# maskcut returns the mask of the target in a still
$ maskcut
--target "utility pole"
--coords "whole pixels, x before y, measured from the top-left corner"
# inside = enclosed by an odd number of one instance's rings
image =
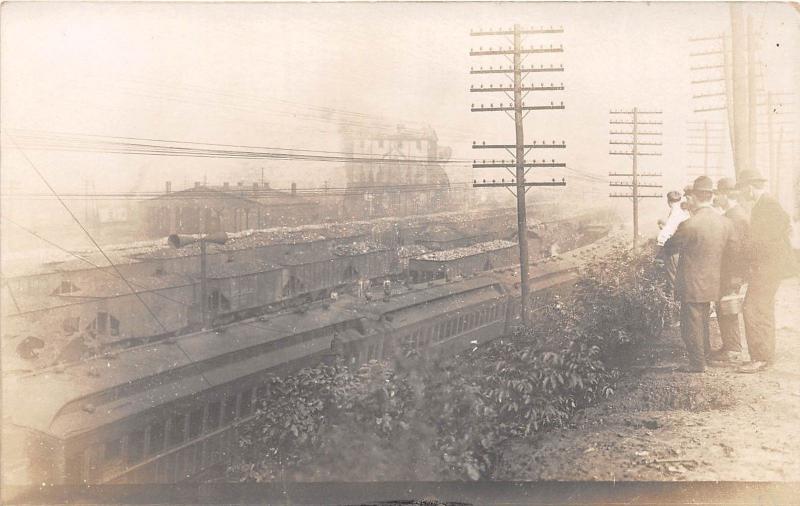
[[[724,33],[719,35],[689,39],[698,49],[688,54],[694,63],[689,69],[695,77],[690,81],[696,91],[692,96],[694,103],[693,112],[702,115],[726,113],[728,117],[728,132],[733,153],[735,147],[732,110],[729,106],[733,101],[732,88],[728,83],[732,74],[732,66],[730,62],[730,49],[728,45],[729,35]],[[688,146],[702,147],[702,150],[690,149],[689,153],[693,155],[702,155],[702,164],[688,166],[687,176],[722,174],[722,135],[726,128],[722,121],[704,119],[690,122]],[[713,166],[708,162],[711,154],[719,155],[719,163]],[[711,147],[718,148],[715,152]]]
[[[774,141],[773,112],[772,93],[768,91],[766,104],[767,110],[767,132],[768,138],[767,142],[768,148],[768,161],[769,173],[768,175],[771,188],[771,192],[774,196],[777,188],[778,188],[776,178],[775,149]]]
[[[768,166],[769,191],[783,204],[790,206],[789,198],[792,192],[786,192],[781,183],[784,178],[781,154],[783,144],[787,142],[783,135],[795,124],[787,118],[793,116],[792,106],[796,105],[792,92],[773,91],[765,92],[762,99],[756,105],[765,108],[765,118],[757,124],[762,127],[759,131],[760,137],[756,140],[759,146],[766,146],[766,162],[762,161]],[[787,133],[792,134],[791,130]]]
[[[782,201],[781,196],[781,171],[782,167],[781,160],[781,145],[783,138],[784,127],[783,129],[782,125],[779,129],[777,142],[775,146],[775,181],[774,185],[775,185],[774,195],[780,201]]]
[[[663,196],[659,194],[644,194],[640,193],[640,188],[662,188],[661,184],[647,183],[641,183],[638,177],[652,177],[661,176],[661,173],[639,173],[638,158],[642,156],[660,156],[662,153],[654,152],[640,151],[639,146],[661,146],[662,142],[640,140],[640,136],[647,138],[651,136],[660,136],[662,132],[654,131],[656,125],[662,125],[661,121],[646,121],[640,120],[639,115],[660,115],[662,111],[641,111],[636,107],[629,111],[619,110],[612,110],[609,114],[629,116],[629,119],[617,120],[610,120],[610,125],[630,125],[631,130],[615,131],[612,126],[610,144],[629,148],[629,151],[610,151],[610,155],[630,156],[632,160],[632,173],[608,173],[613,177],[631,177],[630,182],[624,181],[610,181],[610,187],[624,187],[631,188],[631,194],[620,194],[612,193],[608,196],[615,198],[631,198],[633,202],[633,251],[638,253],[639,223],[639,199],[644,198],[657,198]],[[630,137],[631,141],[625,140],[617,141],[615,135]],[[648,130],[640,130],[640,126],[644,126]]]
[[[209,324],[210,320],[209,313],[208,285],[207,278],[207,243],[204,235],[199,241],[200,247],[201,279],[201,288],[200,286],[201,298],[202,328],[205,329],[209,328]]]
[[[524,99],[531,92],[563,91],[563,84],[524,84],[523,80],[532,73],[547,72],[563,72],[563,66],[545,65],[524,67],[523,62],[528,55],[536,53],[563,53],[563,46],[523,47],[523,36],[535,34],[563,34],[563,27],[545,27],[524,29],[517,23],[514,28],[471,32],[471,36],[496,36],[513,37],[513,46],[472,50],[470,56],[503,56],[511,61],[512,67],[471,68],[470,74],[504,74],[507,78],[511,74],[512,87],[507,85],[471,87],[470,92],[503,92],[512,102],[508,105],[501,103],[496,106],[492,102],[488,106],[472,104],[471,112],[502,111],[515,121],[515,145],[473,143],[473,149],[504,149],[512,156],[511,160],[474,161],[473,168],[505,168],[512,176],[511,182],[493,180],[489,183],[484,179],[482,183],[474,179],[472,187],[481,188],[504,187],[517,197],[517,210],[518,240],[520,257],[521,323],[526,326],[530,323],[527,306],[529,299],[529,254],[528,250],[526,193],[529,188],[535,186],[566,186],[566,181],[526,182],[526,176],[529,169],[539,167],[565,167],[566,163],[556,163],[555,160],[527,163],[524,158],[532,149],[549,148],[566,148],[566,142],[559,143],[525,144],[523,122],[528,113],[535,110],[564,110],[563,102],[537,105],[526,105]],[[509,112],[514,111],[513,118]]]
[[[702,162],[698,165],[688,165],[686,176],[695,177],[702,175],[715,178],[723,177],[725,172],[722,167],[723,141],[725,129],[723,123],[704,121],[690,121],[687,128],[688,136],[688,154],[695,156],[702,155]],[[717,163],[711,163],[711,155],[718,155]]]
[[[209,306],[208,286],[207,277],[207,243],[224,244],[228,241],[228,237],[226,233],[222,232],[217,234],[203,234],[198,237],[178,234],[173,234],[168,237],[168,243],[174,248],[181,248],[199,241],[200,249],[200,296],[201,302],[200,306],[202,321],[202,329],[208,329],[211,323],[211,312]]]
[[[743,170],[750,168],[750,146],[748,129],[749,125],[748,102],[748,94],[747,89],[749,82],[748,77],[747,52],[747,29],[743,10],[745,5],[734,3],[730,3],[732,64],[731,81],[733,102],[727,105],[732,108],[734,120],[733,126],[734,140],[735,168],[737,175]]]
[[[756,51],[757,43],[753,27],[752,16],[748,15],[746,19],[747,37],[747,99],[748,107],[747,111],[748,123],[747,129],[748,155],[749,155],[748,162],[750,168],[756,168],[757,144],[757,87],[756,80],[758,63],[756,57]]]

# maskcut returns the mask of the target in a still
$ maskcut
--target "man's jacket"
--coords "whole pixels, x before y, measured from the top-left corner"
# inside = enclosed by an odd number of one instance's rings
[[[719,214],[709,206],[704,206],[697,209],[693,216],[681,223],[676,232],[666,243],[664,248],[668,254],[680,253],[676,283],[676,287],[680,300],[687,302],[710,302],[719,300],[722,294],[721,274],[723,257],[730,254],[734,247],[735,237],[731,220]]]
[[[749,267],[747,253],[747,246],[749,243],[749,217],[747,212],[742,206],[737,204],[732,207],[725,212],[724,216],[730,220],[733,226],[734,237],[732,247],[728,250],[723,258],[722,271],[722,288],[723,292],[729,291],[732,279],[739,278],[742,280],[747,280],[749,273]]]
[[[789,216],[776,199],[769,195],[765,194],[760,197],[751,210],[750,228],[747,254],[751,267],[751,275],[782,278],[796,273],[795,259],[791,249],[790,238],[791,226]]]

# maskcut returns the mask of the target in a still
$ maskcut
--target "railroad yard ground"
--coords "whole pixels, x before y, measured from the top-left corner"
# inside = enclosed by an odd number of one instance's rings
[[[577,414],[568,427],[549,431],[532,440],[518,441],[508,447],[494,480],[580,480],[624,481],[635,480],[670,481],[800,481],[800,439],[798,432],[800,409],[800,280],[793,278],[782,283],[776,303],[777,362],[770,370],[754,375],[739,374],[733,367],[709,368],[703,376],[674,372],[683,362],[683,348],[678,328],[671,328],[640,353],[630,372],[621,382],[611,399]],[[712,320],[712,339],[719,339],[716,322]]]

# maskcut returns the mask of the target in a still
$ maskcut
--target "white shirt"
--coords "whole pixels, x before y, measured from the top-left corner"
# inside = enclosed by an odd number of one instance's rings
[[[659,233],[657,239],[657,244],[662,247],[666,242],[676,231],[679,225],[690,217],[689,213],[681,208],[681,202],[672,203],[669,216],[664,226]]]

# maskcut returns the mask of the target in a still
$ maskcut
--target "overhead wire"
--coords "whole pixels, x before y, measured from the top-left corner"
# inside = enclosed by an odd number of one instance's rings
[[[366,154],[359,156],[344,152],[291,149],[255,146],[168,140],[115,136],[103,136],[91,134],[70,134],[53,136],[24,134],[18,134],[14,137],[27,140],[27,144],[23,144],[26,148],[74,151],[105,152],[127,154],[139,154],[231,158],[243,158],[342,162],[392,164],[423,164],[427,165],[450,164],[466,164],[468,160],[454,160],[446,159],[385,157]],[[180,144],[187,144],[203,146],[212,146],[216,148],[192,148]],[[245,149],[243,150],[220,149],[229,147]],[[97,140],[87,139],[83,137],[97,138]],[[163,144],[151,144],[157,142]]]
[[[112,272],[84,257],[52,241],[32,230],[14,221],[6,216],[1,216],[2,219],[16,226],[27,233],[35,237],[49,245],[89,265],[98,271],[119,279],[126,279],[119,274],[119,271]],[[156,289],[130,281],[130,283],[157,297],[183,306],[189,310],[193,305],[169,296]],[[234,324],[248,326],[264,330],[279,331],[283,331],[286,329],[244,321],[238,321]],[[19,308],[17,305],[18,314],[25,314]]]
[[[110,265],[140,302],[146,309],[155,322],[161,327],[164,332],[168,332],[166,327],[130,283],[122,274],[117,267],[78,218],[60,197],[44,175],[39,170],[25,152],[19,146],[15,146],[28,163],[31,168],[38,176],[56,198],[66,211]],[[7,134],[12,143],[16,145],[15,139],[11,136]]]

